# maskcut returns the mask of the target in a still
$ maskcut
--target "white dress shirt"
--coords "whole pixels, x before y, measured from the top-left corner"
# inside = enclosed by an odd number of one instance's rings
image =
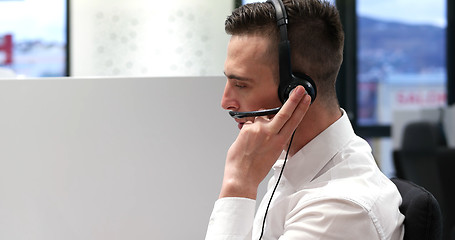
[[[287,161],[284,172],[274,196],[266,218],[265,231],[262,239],[312,239],[365,239],[369,240],[402,239],[404,232],[403,223],[404,217],[399,211],[401,197],[395,185],[379,170],[371,153],[371,149],[368,143],[355,134],[344,110],[343,116],[315,138]],[[259,239],[265,211],[273,189],[284,162],[283,154],[274,166],[274,176],[269,180],[268,190],[259,207],[255,218],[255,200],[244,198],[221,198],[216,201],[209,223],[206,240],[215,240],[228,239],[232,240]]]

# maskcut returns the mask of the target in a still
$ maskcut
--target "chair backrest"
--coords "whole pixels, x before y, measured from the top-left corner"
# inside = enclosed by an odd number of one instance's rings
[[[440,168],[438,160],[440,150],[446,147],[444,133],[441,131],[441,124],[423,121],[409,123],[404,129],[402,146],[401,150],[394,154],[394,161],[398,178],[409,180],[427,190],[437,199],[442,211],[444,212],[445,206],[444,195],[442,189],[440,177]]]
[[[396,178],[391,178],[392,182],[396,185],[402,197],[402,203],[400,207],[400,212],[405,216],[404,225],[405,231],[404,236],[404,240],[435,240],[442,239],[442,214],[438,203],[432,194],[422,187],[415,184],[409,181]]]
[[[434,152],[439,147],[447,147],[447,141],[444,133],[443,128],[441,123],[437,123],[425,121],[410,122],[404,129],[402,143],[402,150],[412,152],[426,153],[430,154]]]

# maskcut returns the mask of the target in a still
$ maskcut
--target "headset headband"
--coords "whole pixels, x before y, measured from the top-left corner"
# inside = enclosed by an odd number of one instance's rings
[[[277,25],[279,29],[280,40],[278,48],[279,50],[279,72],[280,82],[278,91],[280,100],[284,103],[286,99],[285,93],[284,89],[288,87],[291,82],[292,74],[291,60],[290,51],[290,43],[288,39],[287,27],[288,21],[287,14],[283,2],[280,0],[266,0],[274,6],[276,15]]]

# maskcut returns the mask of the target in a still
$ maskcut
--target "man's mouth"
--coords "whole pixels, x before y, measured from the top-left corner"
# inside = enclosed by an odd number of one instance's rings
[[[238,128],[241,129],[242,129],[243,126],[245,122],[245,120],[236,119],[235,121],[238,123]]]

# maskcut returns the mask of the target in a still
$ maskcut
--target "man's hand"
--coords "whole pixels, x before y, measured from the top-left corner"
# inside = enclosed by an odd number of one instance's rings
[[[252,121],[246,122],[240,132],[236,140],[229,149],[226,160],[223,182],[221,190],[220,197],[244,197],[252,199],[256,199],[257,189],[260,183],[267,175],[273,165],[285,147],[289,142],[292,134],[299,124],[308,110],[311,100],[310,96],[306,94],[303,86],[298,86],[294,90],[289,98],[278,113],[271,119],[264,117],[257,117]]]

